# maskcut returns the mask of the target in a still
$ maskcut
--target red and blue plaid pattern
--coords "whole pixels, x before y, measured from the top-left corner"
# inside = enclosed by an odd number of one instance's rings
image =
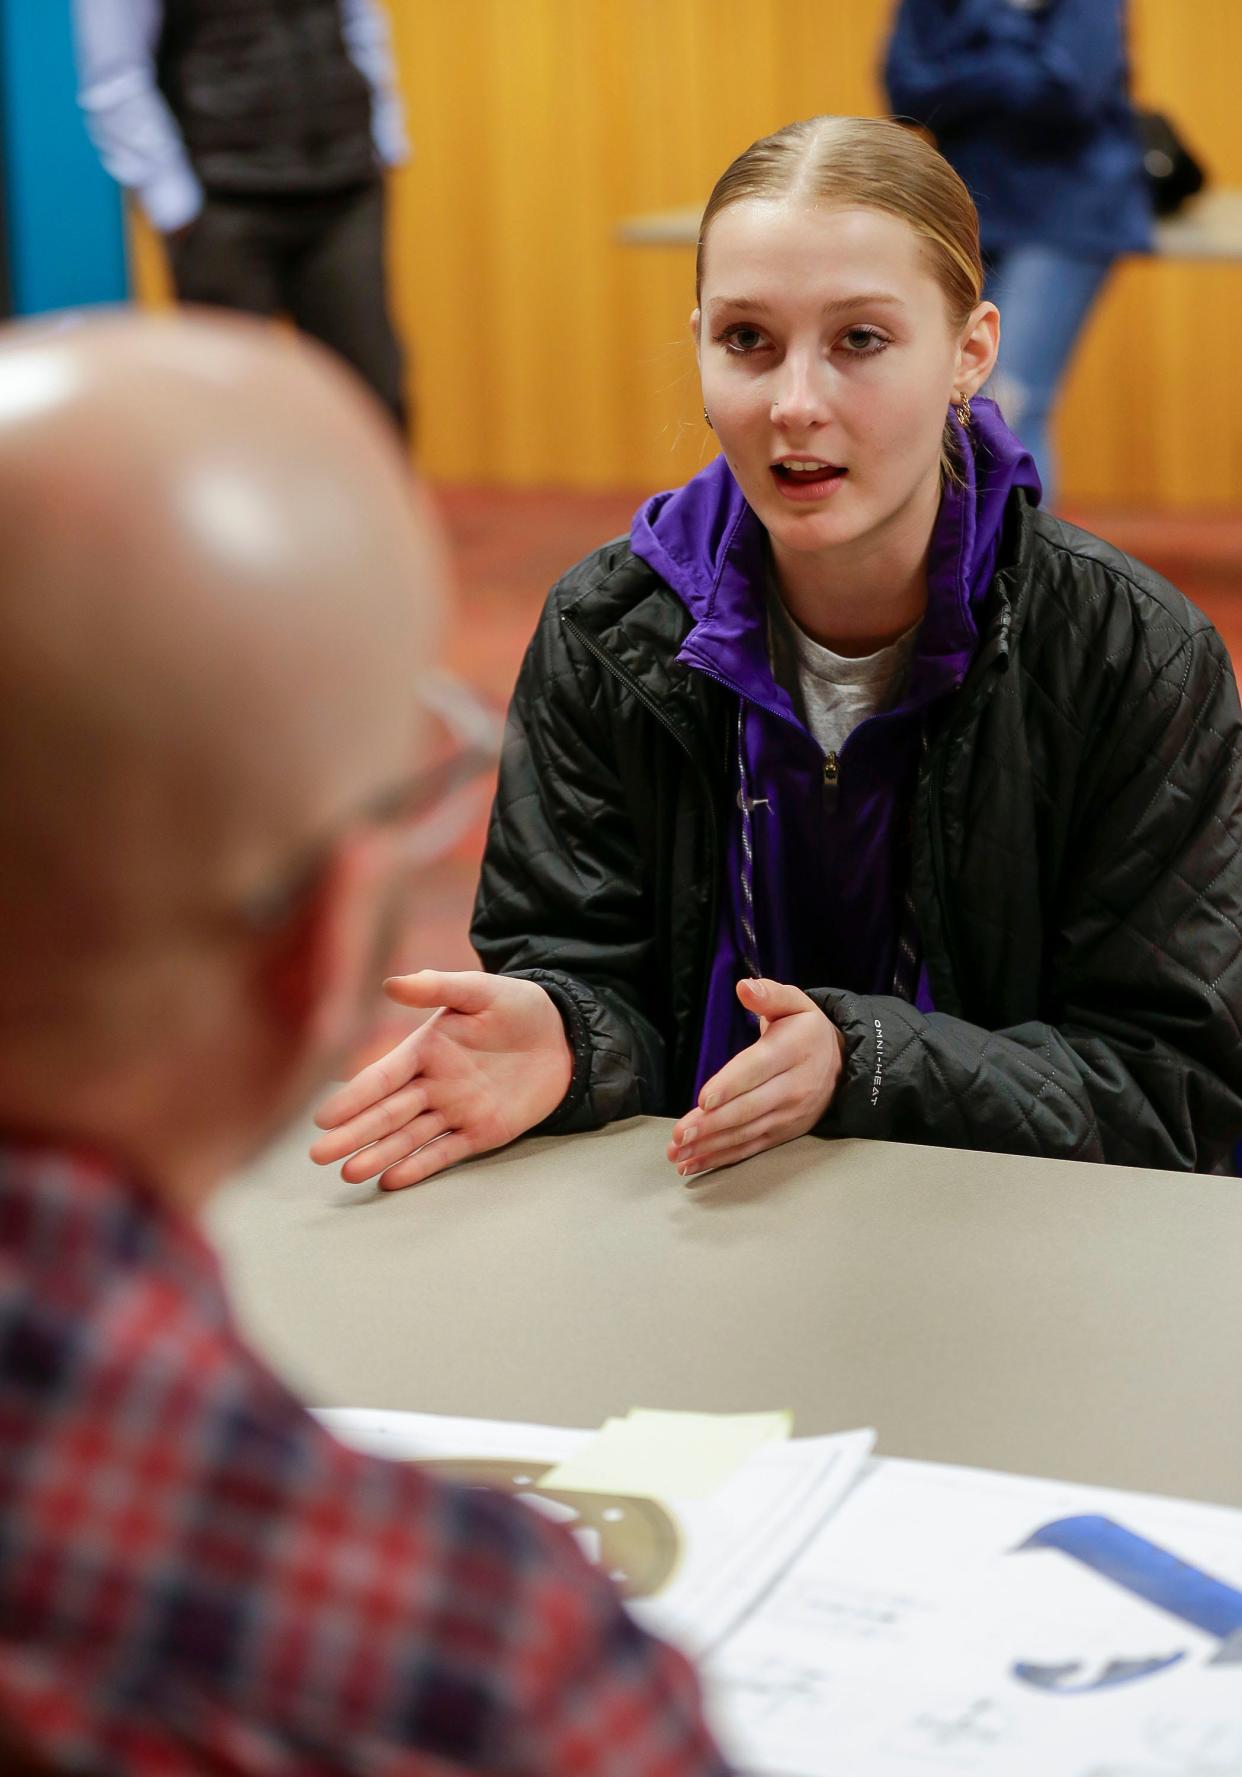
[[[242,1344],[231,1322],[213,1255],[192,1227],[98,1159],[16,1144],[0,1147],[0,1721],[57,1770],[159,1777],[186,1772],[281,1777],[350,1772],[435,1777],[463,1771],[548,1777],[722,1777],[687,1663],[639,1629],[569,1536],[516,1501],[354,1453],[337,1444]]]

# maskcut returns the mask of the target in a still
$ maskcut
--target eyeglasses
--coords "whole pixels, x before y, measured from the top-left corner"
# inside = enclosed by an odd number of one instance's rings
[[[272,932],[287,922],[312,893],[340,839],[357,829],[402,828],[402,850],[409,862],[425,869],[450,852],[477,815],[500,755],[504,719],[465,683],[441,674],[422,687],[419,704],[430,720],[433,763],[372,797],[319,838],[300,849],[264,888],[246,897],[234,910],[241,923],[252,932]]]

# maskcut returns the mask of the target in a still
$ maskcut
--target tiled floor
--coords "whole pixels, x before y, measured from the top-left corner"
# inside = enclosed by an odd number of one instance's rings
[[[453,488],[440,496],[454,544],[460,579],[460,600],[447,665],[503,705],[548,587],[566,567],[605,540],[626,530],[641,493],[587,494]],[[1074,512],[1075,519],[1161,570],[1209,614],[1220,629],[1236,661],[1242,662],[1242,514],[1199,519],[1132,512]],[[476,965],[466,931],[486,822],[481,814],[464,840],[426,882],[401,963],[406,967],[468,968]]]

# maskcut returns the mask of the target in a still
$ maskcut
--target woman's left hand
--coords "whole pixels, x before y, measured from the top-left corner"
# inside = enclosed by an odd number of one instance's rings
[[[793,986],[773,981],[744,979],[736,988],[743,1007],[759,1016],[761,1034],[751,1046],[737,1055],[701,1089],[698,1106],[676,1124],[667,1152],[683,1179],[719,1166],[730,1165],[805,1134],[820,1121],[832,1101],[844,1064],[844,1042],[838,1029],[804,992]]]

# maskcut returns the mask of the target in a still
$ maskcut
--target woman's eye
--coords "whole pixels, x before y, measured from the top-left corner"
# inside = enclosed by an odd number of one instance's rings
[[[852,355],[874,355],[885,348],[888,343],[887,338],[877,330],[869,327],[850,328],[842,337],[843,342]]]
[[[725,329],[719,337],[720,341],[726,349],[740,355],[744,355],[754,352],[764,343],[764,336],[756,327],[740,324]]]

